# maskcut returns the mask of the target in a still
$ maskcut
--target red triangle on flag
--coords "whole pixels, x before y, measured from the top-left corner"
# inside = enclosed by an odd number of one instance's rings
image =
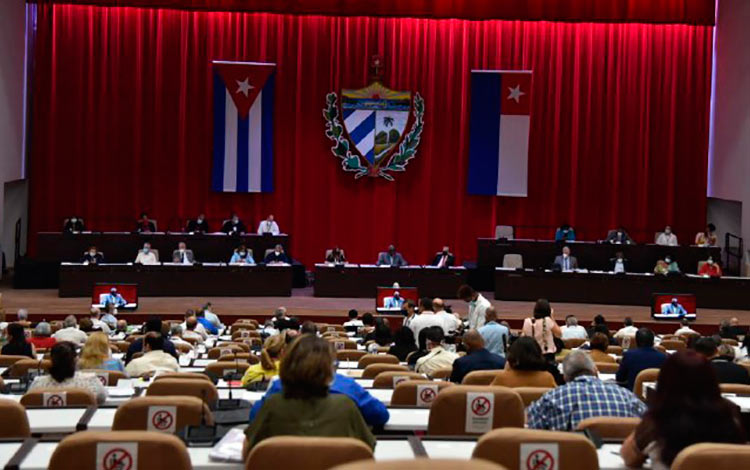
[[[266,82],[271,74],[275,69],[275,64],[265,63],[227,62],[215,61],[213,65],[216,71],[221,77],[229,94],[232,98],[237,108],[238,116],[243,119],[247,117],[249,111]]]

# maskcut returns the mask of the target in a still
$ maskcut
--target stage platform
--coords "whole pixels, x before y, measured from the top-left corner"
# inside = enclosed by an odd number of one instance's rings
[[[130,322],[139,321],[152,314],[157,314],[166,319],[176,319],[182,317],[186,309],[199,307],[209,300],[213,303],[214,310],[225,323],[232,323],[232,317],[254,318],[260,320],[270,318],[275,308],[285,306],[292,315],[316,321],[343,321],[349,309],[355,308],[361,313],[374,311],[374,299],[314,297],[312,288],[293,289],[292,297],[141,297],[138,310],[131,312],[124,311],[120,314]],[[89,299],[81,297],[71,298],[60,298],[56,289],[31,290],[13,289],[5,279],[0,285],[4,310],[8,319],[12,320],[20,307],[28,309],[33,321],[61,319],[68,314],[85,315],[89,308]],[[619,327],[623,319],[629,316],[639,325],[648,326],[661,333],[674,332],[676,322],[656,322],[651,319],[649,306],[605,305],[555,302],[553,306],[556,319],[561,323],[567,315],[574,314],[582,324],[588,325],[597,314],[603,314],[612,328]],[[735,316],[739,317],[741,325],[750,325],[750,310],[698,309],[697,329],[705,334],[715,332],[721,320]],[[489,299],[498,311],[500,319],[509,322],[513,328],[520,328],[523,318],[529,316],[533,308],[533,302],[519,301],[496,301],[491,292],[484,292],[484,296]],[[467,311],[467,304],[458,300],[448,300],[447,304],[464,316]]]

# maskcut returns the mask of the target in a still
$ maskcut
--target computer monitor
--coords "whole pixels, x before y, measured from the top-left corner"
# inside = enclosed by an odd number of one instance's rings
[[[107,295],[111,293],[112,289],[114,288],[124,301],[125,304],[117,305],[117,309],[136,309],[138,305],[138,299],[137,284],[105,283],[98,283],[93,286],[92,303],[92,307],[96,307],[104,309],[106,307],[105,302]]]
[[[405,300],[412,300],[416,304],[418,301],[418,293],[417,288],[411,287],[400,287],[396,288],[392,287],[377,287],[376,307],[376,311],[381,313],[396,312],[400,312],[403,304]]]
[[[692,320],[696,319],[697,302],[695,294],[679,294],[659,293],[652,296],[652,318],[662,320],[678,320],[684,318]]]

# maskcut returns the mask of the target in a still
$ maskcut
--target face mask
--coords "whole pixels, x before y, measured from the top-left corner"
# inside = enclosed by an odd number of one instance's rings
[[[239,252],[239,254],[240,256],[245,257],[247,253],[248,252],[243,251]]]
[[[89,253],[92,257],[96,255],[96,251],[90,251]]]
[[[149,247],[144,247],[143,250],[144,253],[148,253],[150,249]]]
[[[198,218],[198,223],[202,223],[204,219],[201,217]]]
[[[280,255],[280,251],[276,250],[275,253],[275,255],[278,255],[276,256]]]
[[[617,234],[618,236],[622,236],[623,233],[618,231]]]
[[[71,221],[72,223],[76,223],[77,222],[77,218],[72,218]]]
[[[179,249],[179,250],[181,254],[185,252],[185,249]]]
[[[237,219],[239,218],[233,218],[232,221],[234,224],[237,224],[239,220]]]
[[[666,258],[665,261],[668,265],[669,264],[671,263],[671,259],[670,258]]]
[[[671,235],[671,230],[665,230],[665,235]]]
[[[714,261],[712,260],[708,260],[707,263],[709,265],[713,265],[714,263]]]
[[[563,257],[566,258],[570,257],[569,256],[567,253],[563,253]]]

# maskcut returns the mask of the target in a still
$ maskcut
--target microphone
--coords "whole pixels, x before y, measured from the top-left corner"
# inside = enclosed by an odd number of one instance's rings
[[[228,399],[219,399],[217,403],[217,409],[222,411],[239,409],[241,406],[241,399],[233,399],[233,394],[232,381],[236,378],[237,372],[236,368],[234,373],[223,373],[224,379],[228,383],[229,395]],[[238,359],[235,351],[235,362],[237,368],[238,366]]]

